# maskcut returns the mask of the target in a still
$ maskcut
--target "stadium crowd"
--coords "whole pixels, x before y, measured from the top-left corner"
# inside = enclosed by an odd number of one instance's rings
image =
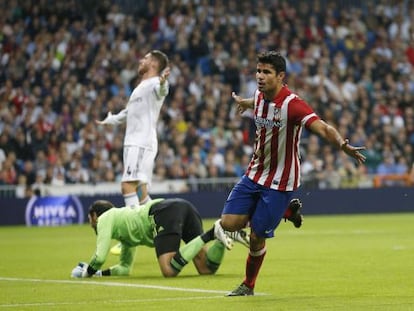
[[[163,107],[158,125],[159,149],[154,172],[154,182],[165,179],[185,179],[241,176],[251,156],[255,126],[250,114],[237,114],[231,95],[232,90],[245,97],[252,96],[256,87],[255,68],[257,51],[275,49],[281,51],[288,61],[287,84],[309,103],[328,122],[333,124],[355,145],[366,145],[366,166],[359,166],[309,133],[303,131],[302,165],[305,187],[331,188],[364,186],[371,174],[397,174],[409,172],[414,160],[414,5],[412,1],[364,1],[355,6],[330,0],[292,1],[179,0],[136,1],[136,10],[125,10],[120,1],[82,1],[13,0],[1,2],[0,8],[0,185],[27,185],[28,191],[42,184],[94,183],[119,181],[122,173],[123,127],[96,126],[95,121],[103,119],[107,111],[117,112],[124,107],[137,80],[138,60],[151,49],[161,49],[171,60],[170,92]]]

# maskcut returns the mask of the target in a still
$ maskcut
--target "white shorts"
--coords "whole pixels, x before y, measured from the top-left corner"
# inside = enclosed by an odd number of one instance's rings
[[[124,146],[123,153],[123,158],[124,170],[123,175],[121,181],[140,181],[140,183],[145,183],[150,185],[152,178],[154,163],[156,155],[156,151],[142,147],[136,146]]]

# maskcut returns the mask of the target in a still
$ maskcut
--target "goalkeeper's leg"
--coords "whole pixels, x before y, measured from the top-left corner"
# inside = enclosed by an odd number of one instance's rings
[[[163,276],[170,277],[178,275],[185,266],[191,261],[193,261],[199,274],[214,274],[220,265],[224,255],[225,246],[220,240],[215,240],[213,245],[208,250],[205,244],[215,239],[214,226],[209,230],[194,238],[186,244],[180,247],[177,252],[170,251],[175,244],[177,248],[180,242],[178,235],[165,235],[157,236],[155,240],[154,239],[159,264]]]
[[[197,256],[201,253],[206,242],[204,242],[200,236],[197,237],[192,240],[178,249],[178,251],[171,251],[172,245],[177,245],[177,249],[180,243],[180,237],[176,235],[164,235],[161,237],[157,238],[155,245],[156,249],[159,266],[162,273],[164,277],[173,277],[178,275],[185,266]]]
[[[226,247],[230,249],[233,241],[225,234],[224,230],[215,223],[211,229],[203,233],[201,218],[196,209],[190,202],[184,200],[177,199],[169,201],[164,201],[164,207],[162,202],[152,211],[157,228],[163,228],[163,230],[159,230],[154,240],[158,260],[163,276],[169,277],[178,275],[183,268],[191,261],[193,261],[199,274],[211,274],[215,272],[221,262],[223,251],[220,246],[213,246],[207,257],[207,248],[205,244],[217,238]],[[186,244],[180,247],[181,238]],[[209,267],[206,262],[210,262]]]

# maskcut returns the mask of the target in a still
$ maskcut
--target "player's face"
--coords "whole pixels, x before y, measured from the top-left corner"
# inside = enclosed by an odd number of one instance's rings
[[[98,218],[96,214],[97,213],[93,213],[91,214],[93,215],[89,214],[88,215],[89,222],[91,226],[94,230],[96,233],[97,223],[97,218]]]
[[[257,66],[256,77],[258,90],[265,94],[274,93],[279,90],[282,83],[283,77],[283,73],[277,74],[275,70],[271,64],[262,63],[258,63]]]
[[[141,75],[145,74],[149,69],[151,65],[152,59],[151,54],[149,53],[145,55],[139,62],[138,70],[138,74]]]

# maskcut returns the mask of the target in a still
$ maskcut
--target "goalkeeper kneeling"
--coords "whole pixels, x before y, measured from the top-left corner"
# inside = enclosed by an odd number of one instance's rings
[[[178,275],[185,265],[192,260],[199,274],[214,274],[218,269],[221,263],[226,249],[231,250],[234,240],[249,248],[249,235],[243,230],[233,233],[224,232],[218,220],[210,230],[203,232],[201,217],[195,207],[188,201],[178,198],[172,199],[158,199],[152,200],[139,207],[131,207],[115,208],[111,202],[103,200],[96,201],[90,206],[88,214],[89,221],[97,236],[96,251],[89,263],[81,262],[72,270],[71,276],[76,278],[96,276],[120,276],[129,275],[134,261],[136,247],[140,245],[155,248],[158,261],[161,272],[164,277],[173,277]],[[121,242],[122,246],[119,263],[105,270],[101,269],[110,251],[111,243],[113,239]],[[206,245],[209,241],[214,241],[210,247]],[[186,243],[180,247],[181,239]]]

